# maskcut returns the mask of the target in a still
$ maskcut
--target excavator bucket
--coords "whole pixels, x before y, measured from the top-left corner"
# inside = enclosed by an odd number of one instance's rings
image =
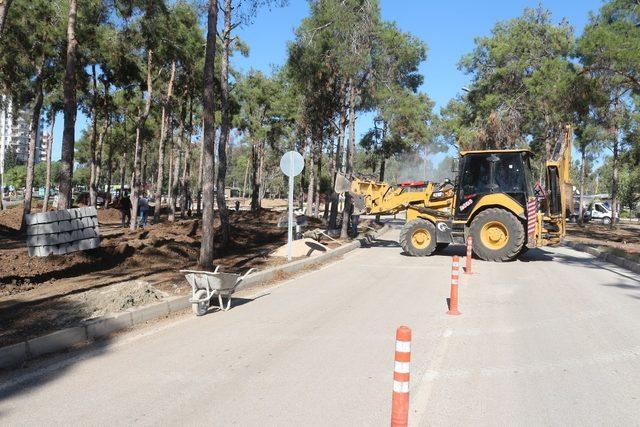
[[[345,175],[339,172],[337,172],[334,187],[334,191],[339,194],[348,192],[351,188],[351,180],[347,179]]]

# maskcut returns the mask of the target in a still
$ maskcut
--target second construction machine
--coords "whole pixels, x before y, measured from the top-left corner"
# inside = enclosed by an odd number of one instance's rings
[[[377,214],[394,214],[406,212],[406,221],[400,233],[400,244],[405,252],[413,256],[427,256],[452,244],[465,244],[469,235],[473,237],[473,252],[481,259],[491,261],[510,261],[529,248],[559,244],[565,233],[565,213],[568,206],[572,206],[572,187],[569,180],[571,139],[572,129],[567,126],[563,137],[556,146],[551,160],[546,162],[545,187],[535,181],[531,168],[532,152],[528,150],[467,151],[460,153],[458,173],[454,183],[447,180],[442,183],[423,181],[406,182],[396,186],[364,179],[339,177],[336,181],[336,192],[348,191],[353,201],[356,213]]]

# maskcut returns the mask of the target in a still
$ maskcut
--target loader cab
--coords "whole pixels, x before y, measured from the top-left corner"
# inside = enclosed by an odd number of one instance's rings
[[[503,150],[499,151],[483,151],[463,152],[459,163],[458,186],[456,196],[454,220],[467,220],[476,205],[482,197],[490,194],[501,193],[506,195],[516,201],[520,206],[525,206],[528,197],[533,195],[533,181],[530,164],[531,152],[527,150]]]

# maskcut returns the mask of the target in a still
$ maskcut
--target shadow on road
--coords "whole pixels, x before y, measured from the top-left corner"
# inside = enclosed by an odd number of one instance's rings
[[[588,258],[573,256],[565,254],[553,254],[554,260],[571,265],[578,265],[589,268],[600,270],[605,270],[624,278],[640,284],[640,279],[633,272],[625,270],[621,267],[616,268],[612,268],[604,261],[595,258],[589,257]]]
[[[361,241],[361,248],[399,248],[400,246],[398,242],[394,240],[378,239],[371,240],[363,239]]]
[[[230,310],[244,305],[252,302],[263,297],[270,295],[270,293],[265,293],[267,294],[262,294],[257,296],[253,298],[232,297],[231,305]],[[217,297],[212,298],[212,304],[207,311],[205,315],[210,315],[222,311],[218,305]],[[222,301],[226,304],[226,298]]]
[[[112,337],[104,337],[97,341],[80,345],[69,351],[56,354],[49,354],[28,361],[21,366],[11,369],[0,370],[0,403],[14,396],[31,392],[38,388],[42,387],[64,375],[75,365],[89,358],[97,357],[107,352],[112,342]],[[0,419],[2,416],[2,411],[0,411]]]
[[[540,248],[533,248],[535,249],[530,249],[518,256],[517,260],[524,262],[532,262],[543,261],[547,262],[549,261],[553,261],[554,257],[553,255]]]

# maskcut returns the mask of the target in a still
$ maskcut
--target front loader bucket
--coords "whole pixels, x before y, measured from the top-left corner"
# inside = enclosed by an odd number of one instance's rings
[[[351,180],[347,179],[345,175],[337,171],[336,176],[334,188],[334,191],[339,194],[348,192],[351,188]]]

